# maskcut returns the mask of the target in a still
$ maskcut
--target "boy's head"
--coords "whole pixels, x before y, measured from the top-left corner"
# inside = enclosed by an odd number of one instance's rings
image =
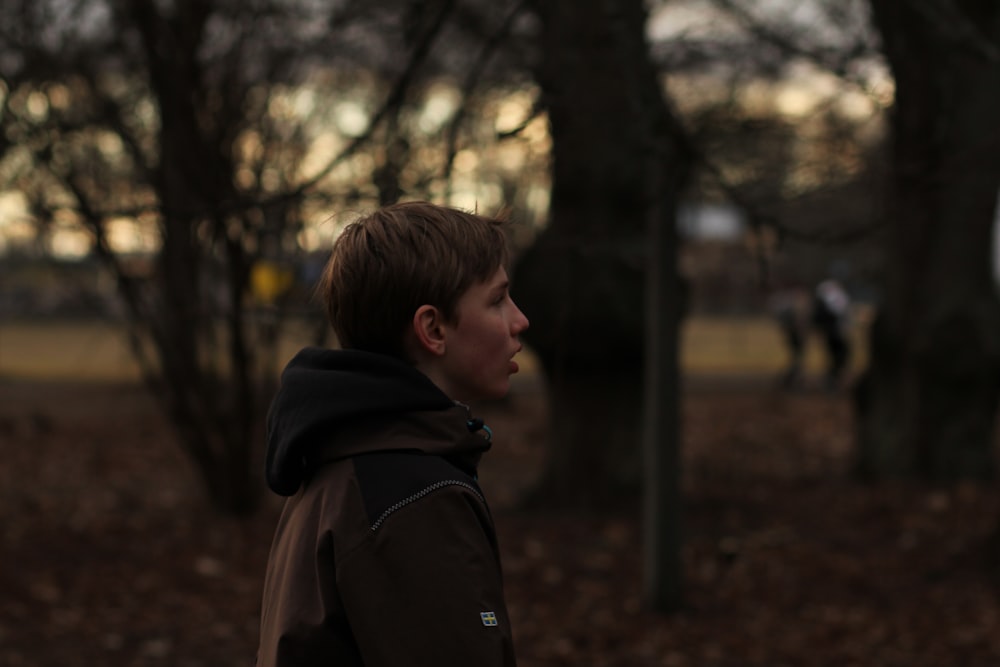
[[[417,309],[425,305],[435,306],[446,320],[455,320],[459,298],[473,285],[486,281],[509,262],[503,220],[469,213],[424,202],[407,202],[384,207],[349,224],[335,243],[320,284],[320,290],[334,331],[342,347],[390,355],[410,361],[405,341]]]

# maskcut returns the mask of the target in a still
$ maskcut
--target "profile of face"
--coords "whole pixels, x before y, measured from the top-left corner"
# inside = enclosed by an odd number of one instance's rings
[[[530,326],[528,320],[510,297],[507,271],[501,267],[486,281],[474,284],[460,297],[452,321],[440,321],[441,348],[435,364],[432,378],[451,399],[462,401],[502,398],[509,391],[510,376],[519,370],[513,358],[523,348],[518,336]]]

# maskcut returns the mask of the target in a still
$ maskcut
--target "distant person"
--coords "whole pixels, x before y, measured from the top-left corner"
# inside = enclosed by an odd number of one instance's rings
[[[788,390],[800,385],[802,378],[802,369],[805,345],[809,329],[809,311],[810,303],[808,291],[799,285],[788,285],[775,290],[771,295],[768,302],[768,308],[778,325],[784,342],[788,358],[785,370],[781,376],[781,385]]]
[[[490,447],[491,431],[470,413],[466,401],[500,398],[507,393],[521,334],[530,324],[509,296],[504,221],[418,201],[385,207],[349,225],[335,243],[319,286],[341,349],[305,348],[289,362],[268,417],[266,476],[270,488],[287,499],[276,530],[264,581],[258,667],[402,667],[508,667],[516,665],[493,520],[477,478],[477,461]]]
[[[819,283],[815,292],[813,304],[813,323],[822,335],[827,354],[826,385],[831,390],[839,387],[847,367],[850,355],[850,298],[840,283],[832,278]]]

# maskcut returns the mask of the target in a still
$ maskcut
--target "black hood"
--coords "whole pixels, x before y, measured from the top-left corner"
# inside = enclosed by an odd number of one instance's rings
[[[467,409],[451,400],[425,375],[408,364],[389,356],[358,351],[305,348],[288,363],[282,374],[280,388],[271,405],[267,419],[267,446],[266,469],[267,483],[274,492],[286,496],[295,494],[313,463],[394,447],[383,437],[374,449],[370,439],[348,437],[344,435],[387,423],[428,422],[427,417],[444,424],[451,441],[462,440],[472,429]],[[472,447],[483,451],[490,445],[486,439],[476,436]],[[458,449],[470,449],[467,441]]]

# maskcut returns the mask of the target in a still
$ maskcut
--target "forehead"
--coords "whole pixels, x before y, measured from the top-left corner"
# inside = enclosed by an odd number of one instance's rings
[[[493,273],[491,277],[486,280],[482,284],[490,288],[497,288],[506,287],[509,282],[507,271],[502,265]]]

